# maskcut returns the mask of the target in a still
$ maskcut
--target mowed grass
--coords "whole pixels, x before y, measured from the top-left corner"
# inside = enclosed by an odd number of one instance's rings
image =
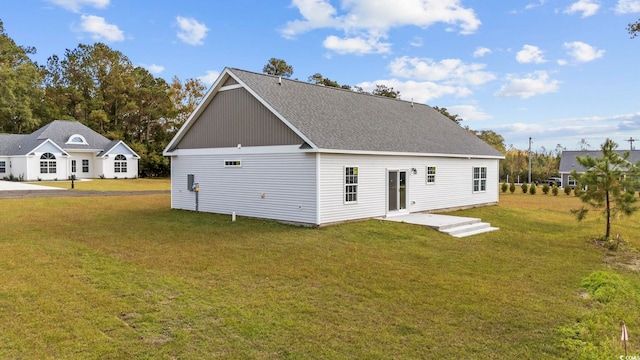
[[[243,218],[231,223],[230,216],[171,210],[169,195],[12,199],[0,200],[0,358],[21,359],[318,359],[521,359],[570,358],[560,344],[563,338],[558,329],[572,325],[595,305],[580,296],[580,280],[594,271],[609,268],[602,262],[603,252],[588,241],[604,231],[604,221],[596,216],[579,225],[568,211],[580,204],[574,196],[502,194],[500,205],[459,211],[453,214],[479,217],[502,230],[471,237],[458,239],[416,225],[370,220],[314,229]],[[625,233],[633,244],[640,217],[636,216],[615,224],[615,230]],[[607,337],[613,344],[620,328],[616,326]]]
[[[137,178],[135,179],[101,179],[79,180],[75,180],[73,184],[75,190],[105,191],[155,191],[170,190],[170,178]],[[72,184],[69,179],[64,181],[46,181],[30,182],[30,184],[71,189]]]

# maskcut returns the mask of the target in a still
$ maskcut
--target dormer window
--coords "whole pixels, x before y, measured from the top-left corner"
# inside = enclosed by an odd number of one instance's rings
[[[88,144],[86,140],[82,135],[78,134],[75,134],[71,136],[66,143],[67,144],[84,145],[88,145]]]

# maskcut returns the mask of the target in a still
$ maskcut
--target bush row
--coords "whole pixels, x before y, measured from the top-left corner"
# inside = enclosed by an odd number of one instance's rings
[[[528,184],[524,183],[520,186],[522,193],[528,193],[532,195],[536,195],[538,186],[534,184]],[[551,186],[547,184],[543,184],[541,188],[544,195],[548,195],[550,191],[556,197],[559,193],[561,189],[556,186]],[[508,184],[506,182],[501,184],[501,190],[504,194],[508,191],[513,194],[516,190],[516,186],[514,183]],[[573,189],[568,185],[563,188],[563,192],[567,195],[570,195]],[[575,196],[579,195],[579,191],[573,191]]]

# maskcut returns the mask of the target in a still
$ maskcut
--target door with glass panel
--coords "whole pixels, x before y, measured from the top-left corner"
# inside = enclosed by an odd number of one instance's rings
[[[406,210],[407,186],[407,172],[398,170],[392,170],[388,172],[388,212],[397,212]]]

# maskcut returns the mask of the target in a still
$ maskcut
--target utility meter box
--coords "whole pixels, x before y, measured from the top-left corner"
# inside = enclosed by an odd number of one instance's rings
[[[192,174],[188,174],[187,177],[188,177],[187,184],[187,189],[190,191],[194,191],[194,175]]]

